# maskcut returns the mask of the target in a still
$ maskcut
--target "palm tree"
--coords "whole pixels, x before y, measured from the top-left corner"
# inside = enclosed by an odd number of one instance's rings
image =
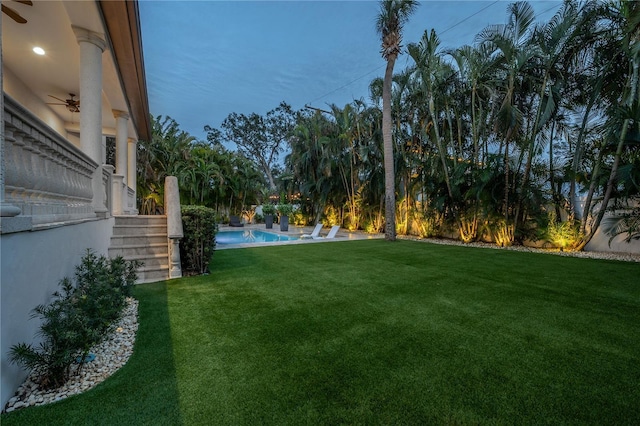
[[[516,224],[510,225],[511,220],[510,213],[512,201],[509,196],[511,185],[510,143],[517,140],[522,130],[526,113],[523,109],[523,102],[518,103],[518,98],[522,99],[526,94],[524,87],[524,80],[528,75],[527,69],[537,53],[531,41],[532,27],[535,17],[534,10],[528,2],[518,2],[508,5],[508,23],[503,25],[492,25],[484,29],[477,37],[478,41],[488,43],[494,47],[496,54],[500,57],[503,77],[497,88],[499,93],[500,103],[496,116],[495,129],[501,136],[504,143],[505,188],[504,197],[504,213],[505,227],[511,227],[516,228]],[[507,241],[508,245],[514,241]]]
[[[396,240],[395,219],[395,183],[391,109],[391,89],[394,65],[397,58],[401,51],[402,34],[403,27],[417,7],[418,3],[416,0],[383,0],[380,4],[380,9],[375,28],[381,37],[381,55],[387,62],[383,86],[383,118],[382,122],[384,147],[385,191],[385,239],[391,241]]]
[[[592,238],[600,225],[610,201],[618,185],[620,164],[624,147],[629,144],[639,131],[640,97],[640,3],[628,1],[621,1],[603,5],[603,17],[609,22],[603,33],[602,45],[597,48],[599,55],[604,59],[603,74],[611,74],[603,94],[610,106],[606,112],[607,118],[605,126],[608,130],[608,138],[611,148],[615,147],[613,161],[605,188],[603,199],[591,228],[577,248],[581,250]],[[589,212],[594,185],[592,185],[585,203],[585,218]],[[581,231],[586,231],[586,219],[582,219]],[[614,53],[613,60],[608,56]]]

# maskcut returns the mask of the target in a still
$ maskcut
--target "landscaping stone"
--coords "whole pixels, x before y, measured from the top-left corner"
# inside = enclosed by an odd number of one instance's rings
[[[10,399],[4,409],[7,413],[23,407],[42,405],[61,400],[93,388],[110,376],[125,364],[133,352],[133,348],[138,327],[138,301],[129,297],[121,318],[114,326],[110,334],[99,344],[90,349],[90,353],[95,354],[95,360],[85,364],[74,372],[68,382],[58,389],[40,389],[37,379],[37,374],[33,371],[18,389],[15,396]]]
[[[523,246],[516,245],[504,247],[500,247],[495,244],[480,242],[464,243],[458,240],[430,238],[423,238],[411,236],[403,236],[397,235],[398,239],[409,240],[437,244],[452,245],[500,250],[506,250],[537,253],[542,253],[570,257],[574,257],[598,259],[615,260],[630,262],[640,262],[640,255],[633,253],[600,252],[586,251],[574,252],[576,251],[561,251],[558,249],[546,249]]]

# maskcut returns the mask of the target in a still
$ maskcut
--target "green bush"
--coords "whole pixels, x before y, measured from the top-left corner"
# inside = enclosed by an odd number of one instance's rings
[[[42,341],[37,348],[25,343],[12,346],[9,353],[11,362],[21,365],[38,373],[40,384],[44,387],[59,387],[67,381],[72,371],[71,367],[77,359],[84,360],[91,347],[100,342],[107,333],[111,325],[119,318],[126,303],[125,299],[130,293],[130,286],[134,284],[137,278],[136,271],[142,264],[138,261],[126,261],[121,258],[108,259],[104,256],[97,256],[92,250],[87,250],[87,254],[83,257],[80,265],[76,266],[75,285],[68,277],[60,281],[61,290],[54,293],[54,300],[46,305],[38,305],[33,311],[32,318],[39,317],[42,323],[39,331]]]
[[[582,235],[580,231],[579,223],[573,220],[568,220],[563,222],[558,220],[557,215],[553,211],[548,214],[549,219],[546,231],[546,239],[557,247],[562,251],[566,250],[570,250],[577,246],[582,239]]]
[[[181,265],[183,273],[188,274],[202,274],[208,272],[208,266],[214,251],[215,245],[215,236],[218,229],[215,212],[213,209],[202,206],[182,206],[181,210],[184,236],[180,243]]]
[[[263,215],[272,215],[276,213],[276,206],[272,204],[268,203],[262,205],[262,211]]]
[[[293,212],[293,206],[290,204],[280,204],[277,206],[277,210],[281,216],[288,216],[292,214]]]

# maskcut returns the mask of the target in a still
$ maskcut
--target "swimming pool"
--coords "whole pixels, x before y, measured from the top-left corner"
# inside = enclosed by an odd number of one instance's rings
[[[296,236],[291,236],[251,229],[252,230],[228,231],[223,231],[216,234],[216,243],[221,245],[230,244],[262,243],[269,242],[290,241],[300,239]]]

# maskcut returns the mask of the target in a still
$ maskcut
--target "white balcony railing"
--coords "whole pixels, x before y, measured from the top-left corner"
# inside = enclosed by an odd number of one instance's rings
[[[92,177],[99,166],[78,148],[50,128],[40,120],[8,96],[5,96],[4,106],[5,134],[4,160],[5,202],[13,205],[21,209],[22,215],[31,217],[33,225],[72,221],[96,217],[93,201]],[[110,179],[110,172],[103,174],[103,185],[108,184]],[[111,197],[106,193],[105,202]]]

